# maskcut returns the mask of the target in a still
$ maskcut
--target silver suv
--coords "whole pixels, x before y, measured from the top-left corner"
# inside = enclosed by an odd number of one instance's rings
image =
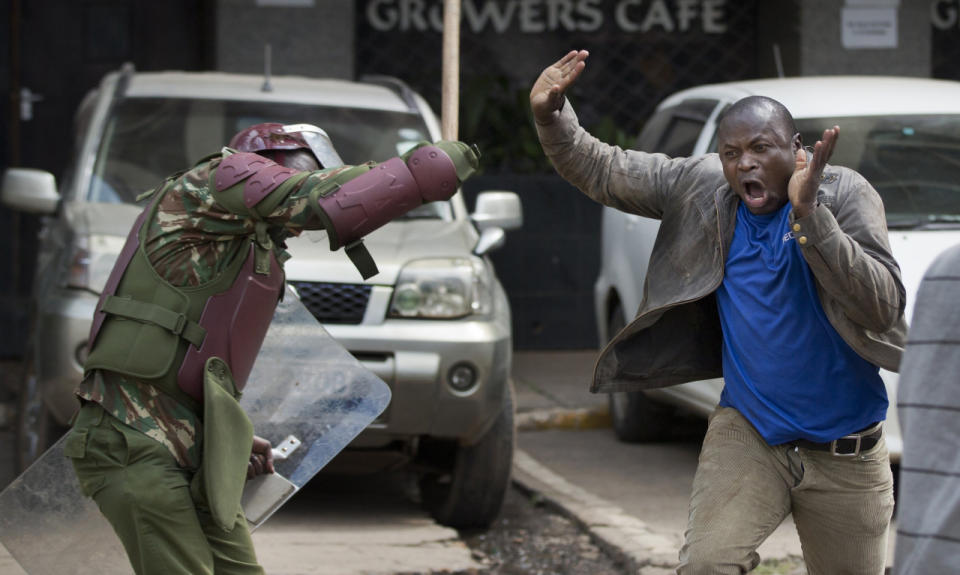
[[[522,219],[519,197],[510,191],[480,192],[475,212],[469,215],[461,192],[448,201],[426,204],[368,236],[365,242],[381,272],[365,282],[342,251],[330,252],[324,232],[307,232],[287,243],[293,257],[286,266],[288,281],[330,334],[391,387],[393,400],[386,412],[352,443],[350,452],[339,459],[371,469],[407,463],[420,472],[421,499],[441,522],[455,526],[485,526],[497,515],[508,484],[514,443],[513,394],[508,382],[512,350],[510,308],[486,253],[502,245],[506,230],[520,227]],[[261,121],[316,124],[327,131],[346,164],[387,160],[420,142],[440,139],[438,121],[423,98],[395,79],[377,77],[361,82],[216,73],[136,72],[129,66],[108,75],[84,100],[76,116],[76,148],[71,166],[58,191],[51,173],[13,168],[4,173],[2,199],[9,207],[46,216],[40,239],[31,340],[20,395],[19,451],[22,463],[28,463],[51,442],[51,434],[66,425],[78,404],[71,392],[80,379],[90,322],[97,299],[140,206],[134,199],[166,176],[221,148],[239,129]]]
[[[960,164],[957,159],[960,148],[960,82],[898,77],[856,77],[836,76],[756,80],[699,86],[681,91],[662,101],[638,138],[637,149],[647,152],[661,152],[675,158],[716,152],[717,117],[734,101],[749,95],[765,95],[782,102],[792,113],[806,146],[814,144],[826,128],[839,124],[842,132],[830,162],[858,170],[874,185],[884,202],[891,250],[900,266],[907,295],[906,316],[909,323],[915,295],[925,270],[939,253],[960,241]],[[649,258],[660,222],[604,207],[602,219],[602,257],[600,273],[595,284],[595,308],[600,342],[607,342],[631,319],[640,306]],[[610,394],[610,409],[615,431],[625,441],[659,440],[670,427],[677,407],[705,417],[717,406],[724,380],[713,379],[643,392]],[[880,369],[890,403],[885,426],[886,443],[893,463],[899,463],[902,443],[896,408],[898,374]]]

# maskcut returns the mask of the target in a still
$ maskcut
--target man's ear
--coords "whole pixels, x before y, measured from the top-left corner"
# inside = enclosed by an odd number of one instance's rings
[[[792,144],[794,152],[795,152],[802,148],[802,135],[798,132],[794,134],[792,140]]]

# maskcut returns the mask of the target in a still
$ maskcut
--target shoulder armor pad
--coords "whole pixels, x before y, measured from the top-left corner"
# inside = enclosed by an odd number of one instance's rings
[[[242,181],[246,180],[243,191],[243,200],[246,207],[251,208],[257,204],[266,196],[294,174],[295,170],[281,166],[270,160],[254,153],[241,152],[232,154],[224,158],[218,166],[215,178],[216,191],[221,192],[233,186]]]
[[[235,153],[224,158],[217,168],[217,173],[215,179],[216,190],[219,192],[223,191],[242,181],[247,178],[255,172],[270,165],[277,165],[268,159],[253,153]]]
[[[245,205],[250,209],[257,204],[285,181],[295,174],[295,170],[276,164],[257,170],[245,183],[243,196]]]

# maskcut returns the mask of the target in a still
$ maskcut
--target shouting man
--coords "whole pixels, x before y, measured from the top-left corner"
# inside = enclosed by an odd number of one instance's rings
[[[592,392],[634,391],[723,376],[726,386],[709,424],[696,472],[678,574],[740,574],[759,565],[758,547],[789,514],[793,513],[809,573],[881,574],[884,568],[888,527],[893,508],[893,480],[881,427],[889,404],[878,367],[897,370],[903,348],[905,292],[888,244],[884,210],[879,195],[858,172],[827,164],[839,136],[839,127],[828,129],[808,154],[788,110],[774,99],[752,96],[730,105],[718,123],[718,153],[684,159],[624,150],[602,143],[582,129],[564,94],[586,68],[587,51],[572,51],[541,73],[529,94],[541,144],[559,174],[597,202],[662,222],[650,260],[643,302],[636,318],[610,342],[599,357]]]

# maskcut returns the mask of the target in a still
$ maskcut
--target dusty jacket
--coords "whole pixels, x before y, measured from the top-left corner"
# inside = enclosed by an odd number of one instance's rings
[[[721,331],[714,293],[723,280],[725,262],[733,235],[738,198],[724,178],[718,155],[671,159],[664,155],[627,151],[601,143],[581,128],[570,104],[565,104],[557,122],[537,127],[542,145],[559,174],[594,200],[623,211],[662,220],[645,279],[644,297],[636,318],[609,342],[597,360],[592,391],[629,391],[654,388],[721,376]],[[904,315],[905,293],[898,266],[890,252],[884,212],[880,196],[860,174],[845,168],[827,165],[818,194],[819,206],[805,218],[791,218],[791,228],[816,279],[821,303],[833,327],[858,354],[874,364],[895,372],[898,368],[906,334]]]

